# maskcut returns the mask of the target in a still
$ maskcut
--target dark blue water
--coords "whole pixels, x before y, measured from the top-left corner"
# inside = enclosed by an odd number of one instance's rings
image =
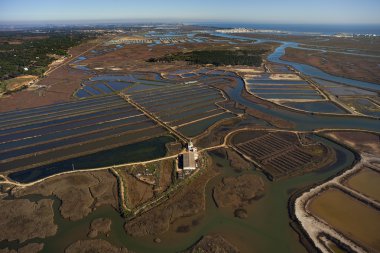
[[[324,101],[322,102],[316,102],[312,103],[306,102],[307,103],[297,102],[289,102],[284,104],[286,105],[295,108],[312,112],[329,113],[340,113],[342,114],[347,113],[339,107],[334,104],[334,103],[328,101]]]
[[[12,173],[8,176],[13,180],[25,183],[31,182],[55,174],[76,169],[76,170],[80,169],[97,168],[107,166],[111,166],[115,164],[119,164],[149,160],[161,157],[166,154],[166,144],[175,140],[171,137],[165,136],[155,138],[137,143],[99,152],[93,154],[67,160],[22,171]]]
[[[135,117],[130,119],[121,120],[117,123],[111,122],[107,124],[102,124],[101,127],[95,126],[91,126],[85,127],[81,129],[72,129],[67,131],[40,137],[34,139],[36,140],[29,145],[35,144],[36,145],[24,147],[19,149],[0,153],[0,160],[4,160],[21,156],[26,155],[30,156],[34,154],[39,152],[46,151],[59,147],[63,147],[69,145],[77,144],[91,140],[91,141],[109,136],[115,135],[119,135],[123,134],[127,132],[136,130],[152,126],[154,126],[154,124],[150,122],[142,121],[141,122],[142,118]],[[98,131],[90,134],[88,134],[84,131]],[[114,127],[108,130],[106,127]],[[81,135],[72,137],[71,136],[75,135]],[[65,138],[63,139],[57,139],[59,138]]]
[[[251,29],[274,30],[286,31],[294,34],[301,33],[315,33],[319,34],[330,35],[339,33],[362,34],[375,34],[380,35],[380,25],[315,25],[309,24],[305,25],[301,24],[267,24],[233,23],[206,23],[203,25],[208,25],[221,28],[237,28],[242,27]]]
[[[90,94],[82,88],[76,91],[78,92],[75,93],[75,97],[76,96],[79,98],[85,98],[93,96]]]
[[[82,61],[87,59],[87,57],[83,56],[79,56],[81,57],[77,57],[73,62],[74,64],[77,63],[81,62]]]

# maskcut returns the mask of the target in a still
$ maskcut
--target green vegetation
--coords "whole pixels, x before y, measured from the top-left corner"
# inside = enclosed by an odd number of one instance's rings
[[[84,33],[79,31],[64,30],[62,31],[28,32],[0,32],[0,79],[3,80],[27,74],[41,76],[46,71],[46,67],[55,59],[61,56],[66,56],[69,48],[81,43],[93,35]],[[3,85],[1,85],[0,89],[3,89]],[[24,68],[28,68],[28,70],[24,70]]]
[[[209,50],[195,51],[183,53],[169,54],[159,58],[152,58],[148,59],[148,62],[164,62],[183,61],[187,61],[193,64],[212,64],[216,66],[227,65],[241,65],[256,66],[260,66],[262,62],[262,55],[268,51],[263,49],[259,49],[257,50]]]

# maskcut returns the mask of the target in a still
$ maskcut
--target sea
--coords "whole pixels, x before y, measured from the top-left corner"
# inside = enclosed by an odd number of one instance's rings
[[[332,35],[341,33],[354,34],[365,34],[380,35],[380,25],[330,25],[322,24],[324,25],[298,24],[265,24],[243,23],[197,23],[201,25],[216,27],[219,28],[242,28],[264,30],[272,30],[286,32],[289,34],[309,34]]]

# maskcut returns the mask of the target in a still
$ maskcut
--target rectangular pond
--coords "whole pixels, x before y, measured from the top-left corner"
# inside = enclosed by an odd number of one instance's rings
[[[216,110],[206,111],[198,114],[194,114],[187,117],[183,117],[182,119],[175,120],[177,121],[170,122],[170,125],[175,126],[184,125],[194,121],[197,121],[204,118],[211,117],[224,112],[224,110],[220,109],[214,109]]]
[[[26,170],[13,173],[9,175],[11,179],[21,182],[31,182],[55,174],[75,169],[88,169],[127,163],[154,159],[165,156],[166,152],[166,144],[174,141],[174,138],[169,136],[162,136],[147,140],[95,153],[54,163]]]
[[[93,133],[88,133],[76,130],[69,131],[40,137],[32,146],[24,147],[19,147],[15,150],[0,152],[0,160],[5,160],[11,158],[15,158],[28,155],[35,155],[40,152],[53,149],[59,148],[64,148],[65,146],[78,144],[89,141],[93,142],[100,138],[109,137],[116,135],[125,134],[129,132],[127,131],[132,131],[151,127],[155,125],[153,122],[148,121],[135,124],[131,122],[127,125],[117,125],[112,128],[98,129],[92,129]],[[76,134],[78,135],[73,137],[70,136]],[[43,142],[38,144],[38,141]]]
[[[60,127],[64,124],[63,128],[71,127],[69,126],[75,122],[75,124],[82,124],[79,122],[87,121],[93,119],[105,117],[108,115],[129,111],[132,109],[124,106],[113,108],[108,108],[102,109],[96,112],[90,112],[87,114],[82,115],[70,116],[65,118],[55,119],[48,121],[39,122],[24,126],[16,127],[3,130],[0,130],[0,141],[6,141],[2,138],[12,138],[14,139],[19,137],[8,137],[13,134],[16,135],[20,135],[19,139],[20,138],[28,137],[25,134],[39,130],[46,131],[50,128],[55,129],[56,127]]]
[[[283,104],[293,108],[312,112],[327,113],[329,113],[350,114],[334,103],[329,101],[322,101],[320,102],[289,102],[283,103]]]
[[[320,100],[318,99],[323,100],[323,98],[322,96],[314,95],[306,95],[288,94],[256,94],[260,97],[267,99],[303,99]]]
[[[309,90],[285,89],[260,89],[252,88],[251,91],[260,95],[261,94],[273,93],[274,94],[306,94],[310,95],[312,94],[319,95],[319,93],[315,90]]]
[[[132,143],[143,138],[150,138],[167,133],[166,129],[159,127],[155,127],[147,129],[139,129],[130,133],[122,133],[93,141],[83,142],[78,145],[74,145],[65,147],[61,147],[57,149],[50,149],[45,152],[36,154],[36,155],[24,157],[19,159],[6,162],[3,162],[0,171],[3,172],[16,169],[26,169],[58,161],[60,161],[93,153],[100,151],[105,150]]]
[[[103,125],[114,125],[122,123],[121,119],[128,120],[123,118],[138,114],[139,113],[135,111],[131,112],[132,111],[124,113],[118,113],[111,115],[100,117],[92,118],[80,121],[70,121],[64,124],[46,126],[44,127],[21,132],[17,132],[2,136],[0,136],[0,151],[8,148],[26,145],[26,143],[32,143],[37,142],[37,139],[50,134],[54,133],[58,133],[70,130],[80,131],[85,127],[90,127],[94,128],[99,127],[103,127]],[[135,117],[132,119],[139,118],[140,117]]]
[[[235,117],[235,115],[229,113],[226,113],[219,115],[212,118],[204,119],[206,120],[199,121],[193,124],[190,124],[176,129],[186,136],[191,138],[196,136],[202,133],[208,129],[209,127],[218,122],[222,120]]]

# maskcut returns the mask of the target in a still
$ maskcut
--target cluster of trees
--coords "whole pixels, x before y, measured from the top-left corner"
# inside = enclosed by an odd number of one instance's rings
[[[148,59],[148,62],[164,62],[183,61],[187,61],[193,64],[212,64],[216,66],[227,65],[237,65],[260,66],[262,63],[262,55],[268,51],[266,50],[261,49],[257,50],[209,50],[195,51],[183,53],[169,54],[159,58],[152,58]]]
[[[36,75],[40,76],[46,71],[46,67],[54,60],[54,56],[62,56],[67,54],[67,50],[71,47],[79,44],[90,36],[86,33],[66,31],[65,32],[59,31],[60,32],[31,33],[22,32],[16,33],[4,32],[0,33],[0,80],[4,80],[25,74]],[[24,69],[25,67],[29,69],[26,72]]]

